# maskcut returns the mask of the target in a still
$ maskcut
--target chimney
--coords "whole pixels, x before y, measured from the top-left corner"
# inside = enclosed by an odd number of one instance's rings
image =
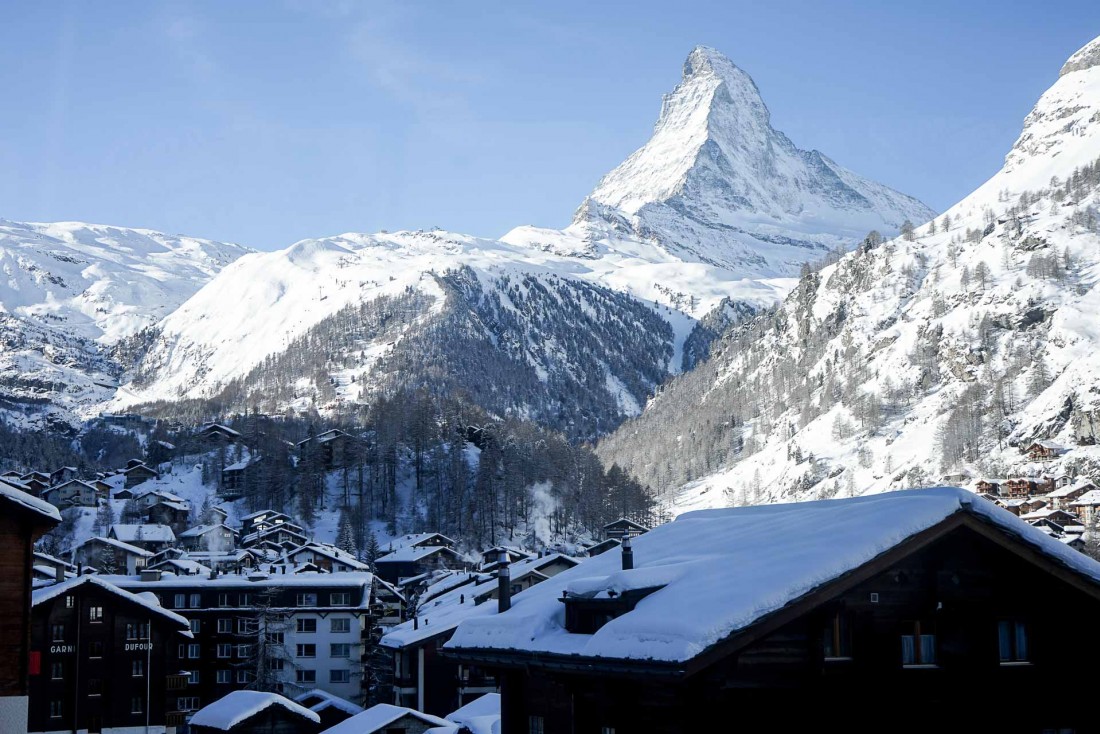
[[[497,574],[498,582],[498,613],[502,613],[508,611],[511,605],[511,595],[510,572],[508,554],[506,550],[501,550],[499,557],[500,567]]]
[[[413,620],[414,624],[413,630],[418,630],[419,626],[419,620],[417,616],[414,616]]]
[[[63,565],[58,565],[55,570],[55,580],[58,584],[65,581],[65,569]]]
[[[622,570],[632,570],[634,567],[634,559],[630,536],[624,536],[621,546],[622,554]]]

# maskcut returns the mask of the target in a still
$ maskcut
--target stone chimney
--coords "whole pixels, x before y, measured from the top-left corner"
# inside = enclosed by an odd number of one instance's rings
[[[502,613],[508,611],[511,605],[511,591],[509,558],[507,550],[501,550],[499,557],[500,567],[497,574],[498,582],[498,613]]]
[[[622,557],[622,570],[632,570],[634,567],[634,559],[630,535],[628,535],[623,537],[621,545]]]

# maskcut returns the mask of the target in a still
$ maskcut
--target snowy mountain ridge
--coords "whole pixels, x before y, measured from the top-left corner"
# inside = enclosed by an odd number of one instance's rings
[[[606,462],[616,462],[661,491],[675,510],[868,493],[948,481],[1067,475],[1100,476],[1100,333],[1095,316],[1100,306],[1100,43],[1099,38],[1075,54],[1029,114],[1003,168],[970,195],[908,238],[866,242],[840,261],[802,279],[777,312],[739,330],[717,346],[711,360],[664,389],[641,416],[601,443],[599,451]],[[1055,460],[1034,461],[1024,450],[1040,439],[1066,448]]]

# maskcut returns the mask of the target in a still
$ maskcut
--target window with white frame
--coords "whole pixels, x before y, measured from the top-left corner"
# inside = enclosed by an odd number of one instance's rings
[[[351,645],[348,643],[332,643],[330,646],[330,658],[349,658],[351,654]]]
[[[349,671],[346,669],[329,670],[329,683],[349,683]]]
[[[930,667],[936,665],[936,639],[933,625],[926,622],[915,621],[901,636],[902,658],[902,665],[908,667]]]
[[[330,621],[330,633],[348,633],[351,629],[351,622],[350,618],[332,618]]]

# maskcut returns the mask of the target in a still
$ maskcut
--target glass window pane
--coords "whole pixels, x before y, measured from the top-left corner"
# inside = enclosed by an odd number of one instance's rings
[[[935,635],[920,635],[920,663],[930,665],[935,663]]]
[[[1015,642],[1016,646],[1015,653],[1015,659],[1019,661],[1025,661],[1029,660],[1029,653],[1026,624],[1018,621],[1015,625]]]
[[[904,635],[901,637],[902,647],[902,665],[911,665],[916,663],[916,659],[914,639],[913,635]]]
[[[999,656],[1001,661],[1008,661],[1012,660],[1012,636],[1011,623],[1007,621],[1001,621],[998,626],[999,648]]]

